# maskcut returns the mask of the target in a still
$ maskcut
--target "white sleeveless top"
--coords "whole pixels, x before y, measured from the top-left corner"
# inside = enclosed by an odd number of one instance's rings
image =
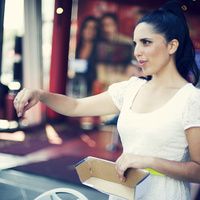
[[[191,84],[189,83],[184,86],[164,105],[154,111],[146,113],[137,113],[131,110],[131,105],[139,90],[147,81],[136,77],[132,77],[127,81],[112,84],[108,89],[108,91],[112,98],[114,103],[120,111],[117,127],[122,143],[124,153],[130,153],[147,156],[152,156],[175,161],[185,161],[189,160],[188,144],[186,139],[185,130],[191,127],[200,127],[200,90],[196,88]],[[136,200],[190,200],[189,183],[176,180],[166,176],[155,176],[151,175],[136,187]],[[120,198],[113,197],[108,198],[116,200]]]

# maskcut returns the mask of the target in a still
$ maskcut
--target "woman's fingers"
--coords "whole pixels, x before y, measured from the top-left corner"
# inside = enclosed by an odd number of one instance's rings
[[[124,175],[125,169],[126,171],[126,166],[124,162],[122,161],[124,160],[122,156],[121,156],[117,159],[116,164],[116,169],[119,177],[121,181],[125,181],[126,179]]]
[[[34,100],[28,101],[30,102],[26,104],[24,108],[24,112],[28,110],[32,107],[37,103],[37,101],[33,99]]]
[[[128,153],[124,153],[117,159],[116,164],[116,169],[118,173],[119,177],[121,180],[125,180],[126,176],[126,171],[128,168],[143,169],[151,167],[151,163],[153,162],[153,157],[147,156],[141,156],[133,154]]]
[[[21,102],[23,98],[24,94],[24,89],[20,91],[17,95],[14,100],[14,104],[18,117],[20,117],[21,113],[20,111],[21,107]]]
[[[24,94],[24,95],[20,100],[18,106],[18,113],[17,113],[19,118],[20,117],[24,114],[24,109],[27,104],[28,104],[28,100],[29,100],[26,94]]]
[[[24,113],[27,110],[37,103],[37,101],[34,96],[34,91],[26,89],[24,89],[18,93],[14,101],[14,106],[15,106],[18,117],[21,117]]]

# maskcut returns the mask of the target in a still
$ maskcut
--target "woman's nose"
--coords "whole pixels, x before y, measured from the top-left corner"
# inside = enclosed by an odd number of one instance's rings
[[[137,45],[135,45],[134,50],[134,56],[137,57],[141,56],[143,54],[143,50],[142,50],[141,46]]]

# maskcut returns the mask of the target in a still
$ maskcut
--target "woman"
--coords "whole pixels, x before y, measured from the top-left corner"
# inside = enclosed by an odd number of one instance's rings
[[[144,16],[138,23],[134,31],[133,39],[135,46],[134,54],[139,63],[142,68],[144,75],[153,77],[149,81],[133,77],[126,81],[114,84],[109,87],[108,91],[98,95],[81,99],[75,99],[62,95],[49,93],[41,90],[32,90],[24,89],[17,96],[15,100],[15,105],[18,115],[22,117],[23,113],[39,101],[43,102],[54,110],[65,115],[72,116],[98,115],[115,114],[119,113],[118,126],[118,130],[121,137],[123,148],[123,152],[116,162],[116,169],[122,181],[125,181],[124,172],[129,168],[150,168],[154,170],[136,189],[136,199],[149,200],[190,200],[189,182],[200,182],[200,91],[192,85],[197,83],[199,74],[194,59],[194,51],[187,26],[179,4],[175,2],[170,2],[162,8]],[[119,199],[114,196],[109,199]]]
[[[124,44],[130,44],[130,46],[132,42],[131,38],[119,32],[119,21],[117,15],[114,13],[106,12],[108,13],[104,13],[102,17],[100,19],[101,30],[100,28],[101,36],[101,40],[108,42],[114,42]]]
[[[79,39],[77,44],[76,53],[76,59],[83,59],[87,60],[88,65],[87,66],[87,70],[85,74],[85,76],[87,84],[87,92],[88,94],[92,94],[92,84],[96,77],[96,71],[95,67],[96,59],[96,48],[97,42],[99,35],[99,22],[97,18],[93,16],[87,16],[82,23],[81,26],[79,34]]]

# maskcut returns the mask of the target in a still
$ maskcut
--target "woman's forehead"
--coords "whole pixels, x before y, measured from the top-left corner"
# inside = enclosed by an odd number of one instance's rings
[[[160,37],[163,38],[162,34],[156,33],[154,29],[153,25],[143,22],[141,23],[139,23],[135,28],[133,35],[133,39],[134,41],[139,40],[145,38],[156,38]]]
[[[139,23],[135,28],[134,30],[133,37],[136,36],[140,35],[138,36],[140,36],[152,34],[154,33],[153,26],[149,24],[142,22],[144,23]]]

